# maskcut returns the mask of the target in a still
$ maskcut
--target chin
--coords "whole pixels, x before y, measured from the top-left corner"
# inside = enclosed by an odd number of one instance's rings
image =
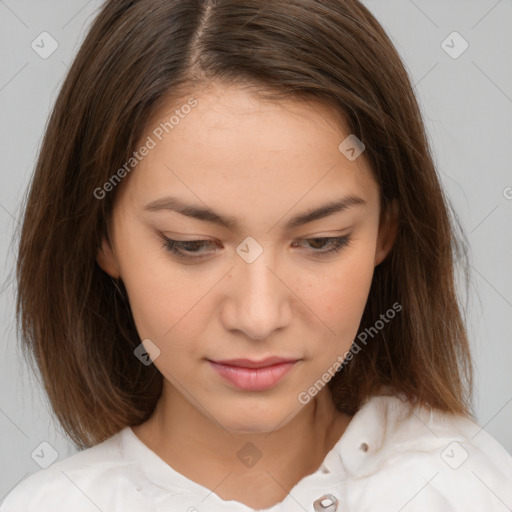
[[[282,406],[271,409],[265,407],[264,409],[256,407],[239,408],[233,405],[225,407],[229,414],[222,413],[222,417],[218,416],[219,423],[228,431],[239,434],[267,434],[285,426],[294,416],[287,408]],[[230,410],[234,412],[229,415]]]

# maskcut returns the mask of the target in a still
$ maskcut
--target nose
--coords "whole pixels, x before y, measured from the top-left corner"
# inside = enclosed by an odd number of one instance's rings
[[[227,330],[238,330],[242,332],[248,337],[255,340],[265,340],[276,330],[284,327],[289,324],[291,317],[291,302],[293,295],[286,278],[270,257],[269,251],[265,251],[254,261],[250,263],[240,259],[233,269],[228,279],[229,283],[228,297],[222,311],[222,319],[224,326]]]

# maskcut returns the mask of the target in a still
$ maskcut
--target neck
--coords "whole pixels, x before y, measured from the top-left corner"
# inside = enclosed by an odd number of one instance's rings
[[[176,471],[205,487],[213,490],[222,499],[239,501],[253,508],[267,508],[283,500],[293,486],[305,476],[315,472],[345,430],[351,418],[336,410],[327,387],[288,422],[270,432],[242,432],[227,430],[204,411],[194,407],[178,392],[164,385],[163,393],[151,418],[141,425],[133,427],[133,431],[143,442]]]

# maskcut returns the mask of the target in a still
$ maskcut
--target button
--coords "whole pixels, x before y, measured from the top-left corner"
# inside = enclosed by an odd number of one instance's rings
[[[323,496],[317,500],[313,504],[315,512],[334,512],[337,510],[338,502],[337,498],[330,494],[328,494]]]
[[[365,442],[363,442],[359,447],[359,449],[363,451],[363,452],[367,452],[369,448],[368,444]]]

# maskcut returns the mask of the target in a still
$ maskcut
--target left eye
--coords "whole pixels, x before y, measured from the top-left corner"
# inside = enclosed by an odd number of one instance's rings
[[[306,239],[302,240],[310,245],[316,245],[320,244],[322,247],[321,249],[312,251],[321,254],[328,254],[339,251],[345,246],[349,245],[350,239],[351,238],[347,235],[343,236],[337,237],[322,237]],[[328,249],[324,249],[327,245]]]
[[[167,237],[163,236],[164,242],[163,246],[169,251],[181,258],[198,258],[204,256],[207,251],[201,251],[200,249],[209,245],[216,246],[217,244],[208,240],[201,240],[181,241],[170,239]],[[300,240],[297,242],[306,242],[312,249],[313,254],[324,255],[331,254],[339,251],[350,243],[350,235],[335,237],[320,237]],[[321,247],[317,248],[319,244]]]

